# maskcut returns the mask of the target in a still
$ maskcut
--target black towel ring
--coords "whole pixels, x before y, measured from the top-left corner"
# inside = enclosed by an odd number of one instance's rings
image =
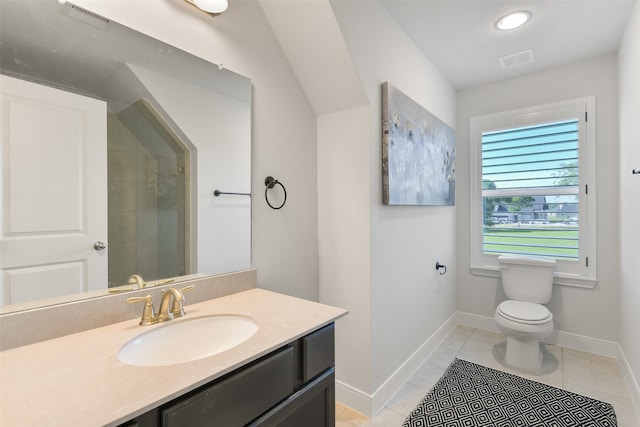
[[[283,184],[274,178],[270,176],[265,178],[265,186],[266,184],[265,193],[265,199],[267,203],[272,209],[276,210],[280,209],[284,206],[286,202],[287,196],[286,190]],[[273,188],[277,184],[281,186],[284,193],[284,199],[281,205],[276,207],[272,205],[269,201],[268,196],[268,190]]]

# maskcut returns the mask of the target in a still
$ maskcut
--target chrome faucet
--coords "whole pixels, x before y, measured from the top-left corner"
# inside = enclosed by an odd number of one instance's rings
[[[135,297],[127,298],[126,302],[130,303],[145,302],[142,317],[139,324],[144,326],[154,324],[160,322],[168,321],[174,318],[186,315],[183,306],[185,299],[183,293],[191,291],[195,289],[194,284],[178,290],[174,288],[163,289],[161,293],[161,299],[159,311],[157,315],[154,309],[151,295],[147,295],[143,297]]]

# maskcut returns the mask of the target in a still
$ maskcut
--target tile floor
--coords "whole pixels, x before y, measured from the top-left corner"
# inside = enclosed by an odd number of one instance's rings
[[[610,403],[614,407],[618,421],[618,427],[640,427],[640,421],[636,416],[630,395],[620,372],[616,359],[561,347],[550,345],[545,346],[543,367],[539,372],[526,374],[512,369],[504,365],[505,337],[501,334],[459,325],[452,330],[439,346],[379,413],[376,417],[371,419],[336,402],[336,427],[367,427],[371,426],[400,427],[405,419],[441,376],[455,357],[518,375],[533,380],[581,394]]]

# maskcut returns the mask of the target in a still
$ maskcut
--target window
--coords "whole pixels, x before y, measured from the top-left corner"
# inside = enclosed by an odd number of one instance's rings
[[[596,282],[595,217],[595,97],[588,97],[575,100],[471,118],[472,169],[471,186],[471,238],[472,270],[474,274],[498,276],[497,256],[501,254],[515,254],[547,257],[557,260],[556,283],[593,287]]]

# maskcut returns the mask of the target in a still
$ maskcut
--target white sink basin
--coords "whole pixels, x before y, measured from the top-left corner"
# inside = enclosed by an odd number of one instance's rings
[[[215,316],[205,316],[176,321],[171,321],[148,332],[142,333],[127,343],[119,350],[118,355],[119,360],[126,364],[138,366],[158,366],[169,365],[193,361],[214,355],[230,349],[244,342],[254,335],[258,328],[257,324],[252,318],[235,315],[217,315]]]

